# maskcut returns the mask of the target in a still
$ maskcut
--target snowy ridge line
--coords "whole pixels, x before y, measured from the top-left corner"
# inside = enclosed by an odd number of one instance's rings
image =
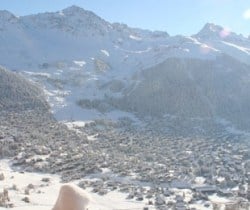
[[[161,114],[172,114],[179,115],[179,109],[192,117],[198,117],[204,113],[211,113],[224,102],[212,104],[213,99],[221,98],[222,88],[228,84],[234,82],[232,90],[243,90],[248,89],[249,74],[242,63],[250,65],[250,39],[226,30],[222,27],[211,23],[206,24],[199,33],[189,36],[176,35],[171,37],[165,32],[154,32],[146,30],[131,28],[123,24],[112,24],[92,13],[76,6],[59,11],[22,17],[13,25],[3,18],[4,27],[0,37],[4,41],[0,47],[0,64],[18,73],[26,74],[24,76],[40,85],[44,90],[53,115],[58,121],[71,120],[89,120],[105,118],[118,119],[110,112],[114,110],[129,112],[134,115],[139,111],[154,115],[158,110],[163,110]],[[168,98],[167,94],[172,95],[174,84],[162,82],[161,78],[164,73],[166,78],[177,77],[177,84],[183,76],[183,84],[187,80],[190,84],[194,84],[192,88],[197,95],[197,100],[192,100],[189,111],[182,107],[181,97],[173,96],[177,103],[168,103],[169,108],[165,108],[164,100]],[[161,102],[158,107],[149,101],[150,106],[143,111],[139,106],[140,101],[133,94],[141,95],[144,100],[148,100],[149,93],[143,91],[142,86],[151,91]],[[235,102],[235,108],[244,109],[245,98],[249,98],[247,91],[240,91],[242,96],[239,101],[237,98],[239,94],[234,91],[235,99],[227,99]],[[172,61],[175,68],[179,68],[184,74],[175,73],[170,70],[164,71],[169,65],[161,66],[166,61],[173,58],[177,59]],[[220,75],[223,84],[210,93],[206,87],[217,79]],[[212,67],[218,71],[209,71],[203,62],[215,62],[218,60],[219,64]],[[144,78],[150,68],[153,76],[155,86],[150,86],[151,77],[146,83]],[[166,89],[165,99],[156,95],[162,87]],[[194,62],[199,64],[202,71],[193,70],[189,67]],[[191,97],[191,93],[179,87],[179,91],[184,93],[185,98]],[[235,63],[234,67],[226,65],[229,61]],[[200,106],[201,103],[209,104],[208,108]],[[181,67],[177,63],[188,62]],[[201,78],[206,82],[198,84]],[[138,103],[138,109],[132,108]],[[244,84],[239,82],[244,78]],[[153,110],[151,114],[146,109]],[[194,112],[190,108],[195,106]],[[233,62],[235,58],[239,63]],[[241,66],[241,71],[236,70]],[[48,43],[54,43],[53,47]],[[223,58],[224,54],[229,57]],[[225,88],[230,93],[229,88]],[[88,27],[80,27],[84,25]],[[184,100],[189,104],[188,100]]]

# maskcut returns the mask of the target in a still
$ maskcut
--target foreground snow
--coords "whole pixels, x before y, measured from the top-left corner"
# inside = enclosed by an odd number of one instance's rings
[[[13,210],[46,210],[51,209],[55,202],[57,198],[60,188],[62,184],[59,176],[55,175],[34,173],[24,173],[20,171],[16,171],[10,168],[8,160],[0,160],[0,172],[4,173],[5,179],[2,181],[0,181],[0,189],[6,188],[9,192],[10,201],[14,204]],[[104,196],[101,196],[91,193],[91,189],[86,190],[90,195],[92,199],[89,206],[89,209],[94,210],[102,209],[106,210],[113,209],[142,209],[145,205],[143,202],[131,201],[126,200],[126,195],[118,192],[111,192]],[[35,189],[31,189],[29,195],[25,195],[25,190],[29,184],[33,185]],[[27,196],[30,200],[30,203],[25,203],[22,199]],[[43,178],[48,178],[49,182],[42,181]],[[18,190],[12,189],[15,184]],[[3,210],[7,208],[0,207],[0,210]]]

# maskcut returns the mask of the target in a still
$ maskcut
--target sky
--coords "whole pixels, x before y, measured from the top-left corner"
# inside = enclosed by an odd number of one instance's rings
[[[132,27],[136,27],[145,29],[165,31],[172,35],[182,34],[183,35],[189,35],[196,34],[207,23],[214,23],[222,26],[231,31],[248,36],[250,35],[250,0],[0,0],[0,10],[7,10],[18,16],[22,16],[32,14],[44,12],[53,12],[61,10],[72,5],[76,5],[93,12],[104,19],[110,22],[117,22],[124,23]]]

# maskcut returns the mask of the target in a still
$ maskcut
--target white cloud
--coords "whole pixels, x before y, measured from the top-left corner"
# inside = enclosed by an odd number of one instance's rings
[[[250,21],[250,9],[247,9],[243,14],[243,18],[245,19],[249,19]]]

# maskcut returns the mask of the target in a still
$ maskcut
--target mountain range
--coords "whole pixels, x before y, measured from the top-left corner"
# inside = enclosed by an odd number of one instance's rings
[[[7,11],[0,11],[0,64],[13,71],[17,71],[43,88],[54,115],[58,120],[90,120],[98,118],[119,118],[124,116],[142,120],[148,117],[155,119],[177,117],[184,119],[208,119],[224,121],[231,123],[238,128],[248,130],[250,129],[250,91],[250,39],[212,23],[208,23],[196,34],[189,36],[170,36],[167,32],[146,30],[130,27],[125,24],[117,23],[109,23],[91,12],[76,6],[72,6],[61,11],[18,17]]]

